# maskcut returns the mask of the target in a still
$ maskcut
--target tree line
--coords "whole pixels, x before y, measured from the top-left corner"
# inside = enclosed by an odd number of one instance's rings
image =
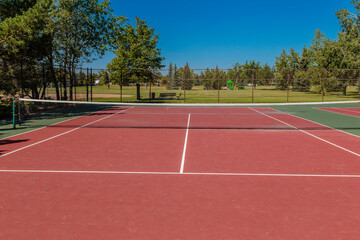
[[[346,9],[341,9],[335,12],[340,26],[340,30],[337,35],[337,39],[328,39],[321,30],[316,30],[314,38],[309,47],[305,46],[301,53],[295,51],[293,48],[288,51],[284,50],[276,59],[275,66],[279,71],[279,78],[284,79],[279,85],[280,90],[286,88],[286,79],[292,79],[292,84],[293,90],[308,92],[313,86],[325,95],[325,91],[342,91],[345,96],[348,85],[358,84],[360,63],[360,4],[359,0],[352,0],[351,3],[354,7],[355,11],[353,13]]]
[[[143,78],[150,74],[143,71],[132,72],[131,69],[142,69],[160,68],[163,59],[160,55],[160,49],[157,48],[158,36],[154,33],[154,29],[147,26],[146,22],[139,18],[135,18],[135,23],[131,24],[125,16],[119,16],[115,15],[109,0],[2,0],[0,4],[0,93],[14,96],[18,94],[22,97],[42,98],[45,94],[46,88],[50,86],[55,87],[57,99],[73,99],[73,87],[77,85],[82,75],[77,71],[81,66],[103,56],[106,51],[113,51],[116,56],[108,66],[112,76],[119,73],[113,69],[122,69],[122,74],[128,77]]]
[[[122,85],[131,83],[152,82],[156,79],[162,79],[169,89],[183,89],[190,90],[193,86],[201,85],[207,90],[224,88],[230,79],[238,86],[250,84],[254,86],[266,84],[275,84],[278,89],[307,92],[313,89],[324,94],[328,91],[341,91],[346,94],[347,86],[357,84],[359,73],[360,64],[360,0],[353,0],[354,14],[345,8],[335,12],[341,27],[336,39],[332,40],[319,30],[315,31],[315,36],[309,47],[305,46],[300,54],[293,49],[282,51],[272,67],[254,60],[234,64],[232,68],[224,70],[207,68],[201,71],[191,70],[188,62],[183,68],[171,63],[166,74],[161,71],[163,58],[158,43],[159,37],[154,28],[148,26],[144,20],[138,18],[132,23],[124,16],[116,16],[108,0],[4,0],[0,3],[0,92],[14,96],[18,93],[21,97],[44,98],[46,89],[50,86],[56,89],[56,99],[73,99],[73,86],[83,85],[87,75],[78,68],[102,56],[108,51],[112,51],[115,55],[105,70],[100,71],[96,77],[106,84],[112,83]]]

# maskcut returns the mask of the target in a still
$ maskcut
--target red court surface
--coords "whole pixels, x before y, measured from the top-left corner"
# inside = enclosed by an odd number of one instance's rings
[[[360,108],[316,108],[318,109],[326,111],[334,112],[336,113],[348,115],[358,117],[360,117]]]
[[[356,136],[268,108],[114,108],[13,137],[0,140],[0,239],[164,239],[360,239],[360,138]]]

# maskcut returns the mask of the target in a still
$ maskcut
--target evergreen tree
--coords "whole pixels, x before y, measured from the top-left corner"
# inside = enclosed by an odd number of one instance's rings
[[[277,88],[281,90],[287,90],[291,85],[295,75],[295,72],[299,67],[300,56],[292,47],[289,54],[287,54],[286,50],[283,50],[283,51],[279,57],[276,57],[276,61],[275,64],[278,72],[277,73]]]
[[[205,90],[209,90],[213,89],[213,83],[212,85],[213,77],[213,73],[214,71],[209,69],[208,67],[205,71],[206,72],[201,72],[200,76],[201,82],[203,85]]]
[[[254,82],[254,87],[256,88],[258,80],[260,77],[261,76],[257,76],[258,72],[258,69],[261,69],[261,65],[260,62],[256,62],[255,60],[250,60],[252,61],[246,61],[246,63],[240,67],[242,67],[242,70],[241,77],[247,81],[248,83],[253,84]],[[253,78],[254,76],[254,80]]]
[[[311,74],[306,70],[313,66],[313,52],[310,50],[305,46],[303,49],[302,53],[299,60],[299,66],[298,64],[299,69],[294,75],[293,85],[292,86],[292,90],[302,92],[309,92],[311,88],[311,80],[310,82]]]
[[[181,87],[184,91],[184,86],[186,90],[191,90],[193,86],[193,79],[191,77],[191,72],[189,67],[188,62],[187,62],[183,70],[183,72],[180,83],[181,85]]]
[[[177,68],[176,64],[174,65],[173,74],[173,79],[171,87],[173,89],[179,89],[181,85],[180,75],[179,74],[179,70]]]
[[[145,21],[142,20],[136,17],[135,26],[127,23],[124,29],[119,28],[117,35],[114,52],[116,56],[108,65],[108,69],[114,72],[123,71],[127,79],[138,82],[152,80],[153,78],[152,70],[163,67],[162,62],[164,58],[160,56],[160,50],[157,45],[158,45],[159,34],[155,34],[155,29],[147,26]]]
[[[170,61],[169,68],[167,78],[167,88],[170,89],[173,87],[174,83],[174,78],[173,78],[174,76],[172,63]]]

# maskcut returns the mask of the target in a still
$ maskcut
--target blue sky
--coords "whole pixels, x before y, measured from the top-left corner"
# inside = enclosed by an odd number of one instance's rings
[[[340,26],[334,12],[342,8],[353,10],[349,0],[277,0],[269,1],[263,0],[253,1],[231,0],[216,1],[194,0],[172,1],[154,0],[150,1],[140,0],[123,0],[119,1],[111,0],[112,6],[116,15],[124,15],[132,22],[135,16],[139,17],[146,21],[148,25],[155,28],[156,32],[160,34],[159,46],[165,59],[164,64],[167,65],[171,62],[181,67],[188,61],[191,68],[213,68],[217,66],[221,68],[228,68],[237,62],[243,63],[247,60],[254,60],[273,65],[276,57],[281,53],[282,49],[294,48],[299,52],[305,45],[309,46],[314,35],[315,29],[320,29],[330,38],[335,38]],[[107,63],[114,57],[112,53],[107,53],[103,58],[92,63],[89,67],[100,68],[105,68]]]

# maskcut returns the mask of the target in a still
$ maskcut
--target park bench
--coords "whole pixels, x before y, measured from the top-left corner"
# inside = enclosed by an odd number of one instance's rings
[[[175,99],[179,100],[181,96],[181,92],[180,95],[176,96],[176,93],[160,93],[159,98],[160,99],[172,99],[177,98]]]

